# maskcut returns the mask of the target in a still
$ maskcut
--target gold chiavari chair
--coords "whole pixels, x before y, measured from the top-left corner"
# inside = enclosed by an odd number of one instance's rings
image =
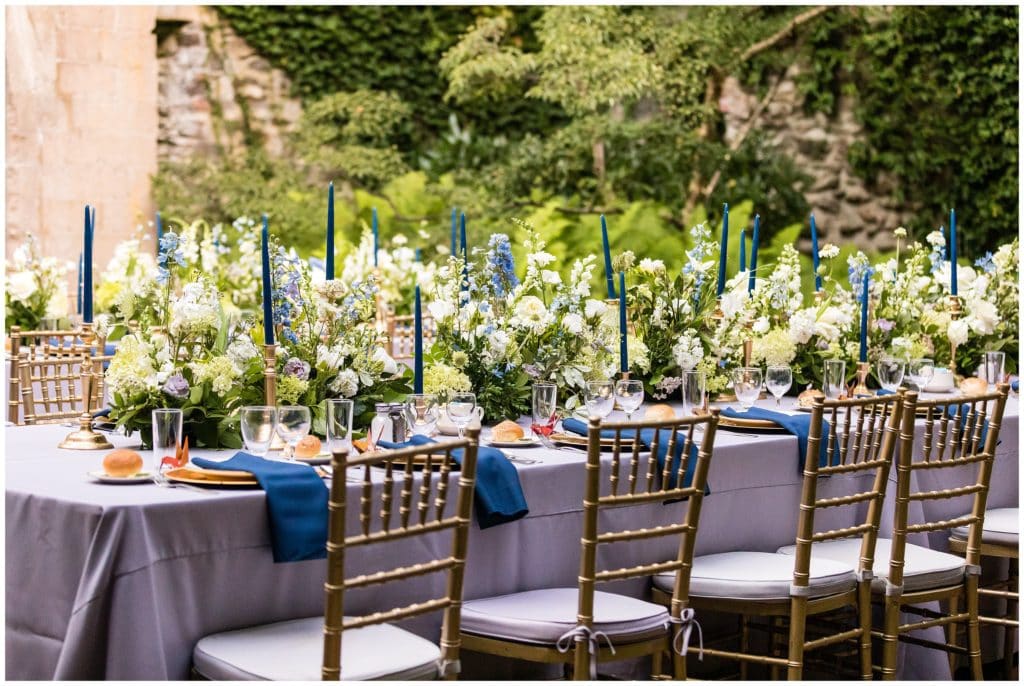
[[[543,663],[571,664],[576,680],[596,679],[598,662],[654,655],[654,673],[661,672],[661,654],[672,649],[674,678],[685,679],[685,648],[693,622],[693,612],[687,605],[688,576],[718,421],[717,410],[708,416],[658,421],[601,423],[598,418],[590,418],[583,504],[584,517],[577,588],[549,588],[466,602],[463,608],[462,646],[466,650]],[[626,568],[597,570],[598,547],[614,544],[627,544],[663,537],[679,538],[676,557]],[[598,531],[599,517],[608,510],[625,506],[671,502],[685,499],[679,523],[636,529]],[[674,575],[670,608],[623,595],[596,591],[595,584],[650,576],[656,572]],[[601,435],[613,434],[610,467],[602,478]],[[650,455],[641,443],[641,431],[651,431]],[[660,446],[667,449],[663,467],[654,457]],[[703,425],[705,431],[701,441],[694,431]],[[667,458],[678,453],[679,460]]]
[[[1019,619],[1017,615],[1019,604],[1019,531],[1020,517],[1019,508],[996,508],[985,511],[980,552],[982,558],[1006,559],[1008,567],[1007,578],[979,587],[978,596],[1005,600],[1006,610],[1002,616],[979,615],[979,623],[1002,626],[1004,630],[1003,655],[1003,677],[1008,680],[1013,679],[1014,655],[1017,644],[1016,634],[1019,629]],[[966,555],[969,533],[969,526],[955,528],[950,535],[949,544],[951,552],[961,555]],[[955,642],[955,634],[947,632],[948,640]],[[955,667],[955,661],[951,661],[951,667]]]
[[[871,679],[871,581],[877,533],[900,422],[905,412],[903,392],[889,396],[835,401],[818,398],[811,411],[795,545],[772,552],[730,552],[694,557],[689,592],[692,607],[739,615],[744,629],[749,617],[766,617],[773,633],[777,622],[789,618],[788,646],[784,657],[776,654],[773,640],[770,655],[751,653],[743,630],[739,651],[704,648],[704,654],[740,663],[741,678],[745,678],[748,664],[768,665],[774,677],[784,667],[790,680],[802,679],[807,652],[850,641],[857,643],[862,678]],[[857,616],[853,627],[808,640],[807,619],[844,609],[852,607]],[[854,551],[852,562],[839,562],[819,556],[819,548],[834,542]],[[858,522],[852,525],[818,532],[815,520],[823,515],[822,510],[832,510],[837,520]],[[827,497],[818,496],[819,478],[840,477],[829,482],[832,489],[855,492]],[[655,598],[664,601],[665,578],[655,577]],[[866,479],[872,480],[870,489],[858,490]],[[821,446],[824,441],[825,461],[819,464]]]
[[[476,466],[479,430],[468,429],[465,438],[399,450],[365,453],[355,458],[334,454],[330,501],[325,615],[210,635],[200,640],[193,652],[193,671],[201,677],[218,680],[414,680],[440,677],[454,679],[458,675],[460,612]],[[386,607],[387,593],[374,593],[378,605],[371,614],[346,615],[345,592],[437,574],[446,575],[444,596],[399,607]],[[450,554],[412,565],[393,567],[386,563],[390,543],[446,533],[451,535]],[[439,645],[389,623],[436,611],[444,612]],[[346,577],[346,553],[353,549],[360,551],[362,560],[381,560],[378,571]],[[356,531],[347,531],[349,496],[358,491]],[[345,475],[350,467],[361,468],[361,484],[350,489]],[[372,467],[383,468],[383,480],[373,478]],[[449,488],[450,476],[458,470],[457,488]],[[461,467],[454,461],[454,450],[462,450]],[[423,465],[422,476],[416,476],[415,465]],[[425,542],[418,549],[436,549]]]
[[[406,362],[411,362],[414,356],[415,348],[414,315],[398,315],[390,313],[387,320],[387,331],[391,346],[391,357],[397,361]],[[435,335],[433,318],[426,316],[422,316],[424,349],[429,349]]]

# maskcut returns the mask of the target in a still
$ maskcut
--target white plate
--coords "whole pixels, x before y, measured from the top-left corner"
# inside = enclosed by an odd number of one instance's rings
[[[495,441],[489,440],[485,442],[488,446],[500,448],[526,448],[541,445],[540,441],[538,439],[531,437],[524,437],[514,441]]]
[[[152,475],[148,472],[141,472],[131,476],[123,477],[112,476],[102,471],[93,471],[86,473],[92,478],[101,483],[123,485],[144,483],[152,481]]]
[[[314,457],[295,457],[296,462],[312,465],[325,465],[331,463],[332,457],[330,453],[322,452]]]

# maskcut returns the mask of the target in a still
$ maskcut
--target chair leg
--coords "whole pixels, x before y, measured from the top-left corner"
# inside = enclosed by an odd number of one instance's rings
[[[651,678],[656,679],[663,677],[663,656],[662,651],[658,650],[652,654]]]
[[[590,655],[585,641],[578,640],[574,647],[575,655],[573,680],[589,680],[590,666]]]
[[[1004,645],[1003,649],[1004,679],[1013,680],[1013,659],[1016,646],[1016,628],[1009,626],[1004,626]],[[1018,560],[1011,557],[1008,561],[1009,566],[1008,573],[1008,585],[1007,590],[1011,593],[1018,593]],[[1009,596],[1006,602],[1006,618],[1011,619],[1017,619],[1018,603]]]
[[[946,640],[949,645],[958,645],[959,622],[951,622],[945,625]],[[949,652],[948,656],[951,678],[955,676],[959,656],[953,652]],[[959,609],[959,596],[953,596],[949,602],[949,614],[954,615],[958,613]]]
[[[895,680],[898,646],[898,640],[901,599],[899,595],[885,596],[885,610],[883,636],[883,648],[881,672],[882,680]]]
[[[687,672],[686,657],[677,653],[673,647],[670,647],[670,651],[672,659],[673,671],[673,679],[677,681],[685,681],[687,678]]]
[[[748,618],[744,615],[739,615],[740,629],[740,652],[745,654],[749,653],[749,629]],[[744,681],[748,680],[748,663],[745,661],[740,661],[739,665],[740,673],[740,680]]]
[[[790,625],[788,649],[788,669],[787,680],[792,681],[800,681],[803,677],[803,660],[806,629],[806,607],[807,599],[803,596],[791,597]]]
[[[871,634],[872,624],[872,610],[871,599],[872,595],[871,580],[858,582],[858,607],[859,627],[861,631],[859,652],[861,667],[861,678],[869,681],[873,679],[872,660],[872,638]]]
[[[968,625],[967,630],[969,663],[973,680],[979,681],[983,679],[980,638],[978,584],[979,578],[977,574],[967,574],[966,579],[966,607],[968,614]]]
[[[779,645],[781,622],[781,617],[771,616],[769,619],[769,643],[771,655],[776,658],[779,654]],[[780,667],[776,664],[770,665],[770,676],[771,680],[776,681],[780,679]]]

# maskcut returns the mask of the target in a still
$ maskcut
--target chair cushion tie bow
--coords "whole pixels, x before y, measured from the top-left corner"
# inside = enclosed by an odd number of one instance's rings
[[[597,656],[600,638],[604,640],[613,655],[616,651],[610,639],[605,632],[595,631],[584,625],[577,626],[561,635],[556,642],[556,647],[560,653],[567,653],[572,647],[573,642],[578,643],[586,642],[589,655],[590,671],[589,677],[591,681],[597,681]]]
[[[685,657],[688,651],[692,629],[696,628],[698,633],[699,647],[698,660],[703,661],[703,640],[701,627],[695,618],[695,612],[693,608],[686,608],[681,611],[681,616],[677,618],[670,615],[665,624],[665,629],[670,630],[672,625],[677,625],[676,632],[672,640],[672,648],[678,654]]]

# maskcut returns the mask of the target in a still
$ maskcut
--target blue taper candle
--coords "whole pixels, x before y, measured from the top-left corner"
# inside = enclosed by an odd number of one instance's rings
[[[373,257],[374,267],[378,266],[379,235],[377,210],[375,206],[372,210],[372,224],[373,246]]]
[[[264,344],[269,345],[274,345],[274,328],[272,308],[271,265],[270,260],[268,226],[268,215],[262,214],[262,243],[261,247],[262,253],[262,288],[263,306]]]
[[[77,308],[76,310],[77,314],[82,314],[82,309],[83,305],[82,301],[83,291],[83,254],[81,251],[78,266],[77,291]]]
[[[420,263],[422,262],[422,253],[421,248],[417,247],[416,249],[415,247],[415,262]]]
[[[870,272],[866,269],[863,278],[863,286],[861,308],[860,337],[859,362],[867,362],[867,337],[868,315]]]
[[[90,324],[93,320],[93,281],[92,276],[94,227],[95,215],[91,210],[90,206],[86,204],[85,211],[83,263],[83,296],[82,321]]]
[[[726,277],[727,245],[728,247],[728,205],[726,202],[723,207],[722,233],[721,238],[717,293],[720,298],[724,292]]]
[[[627,338],[627,318],[626,295],[625,281],[624,272],[619,271],[619,314],[620,336],[620,372],[629,372]]]
[[[453,208],[451,214],[451,243],[450,254],[455,257],[456,254],[457,232],[457,208]]]
[[[328,192],[326,252],[325,261],[325,276],[326,280],[334,280],[335,276],[335,266],[334,262],[335,252],[334,204],[334,184],[330,181]]]
[[[739,256],[739,271],[746,271],[746,248],[745,229],[741,229]]]
[[[811,239],[812,249],[812,262],[814,271],[815,291],[820,291],[822,287],[822,282],[821,277],[818,272],[820,264],[820,260],[817,229],[813,212],[810,216]]]
[[[156,210],[155,217],[156,241],[156,251],[159,255],[160,247],[160,243],[163,233],[161,213]]]
[[[949,244],[950,250],[949,254],[951,266],[951,277],[950,288],[951,295],[958,296],[957,261],[957,237],[955,209],[950,209],[950,239]]]
[[[414,393],[418,394],[423,393],[423,342],[422,325],[421,296],[419,284],[415,289],[414,320],[414,334],[415,338],[414,363]]]
[[[755,215],[753,234],[751,242],[750,259],[750,266],[749,264],[750,274],[748,284],[748,292],[752,292],[755,288],[756,280],[757,258],[759,243],[760,220],[759,215]]]
[[[605,215],[600,216],[602,235],[602,239],[604,258],[604,265],[607,289],[607,295],[608,299],[613,299],[616,297],[610,251],[610,246]]]
[[[465,213],[461,213],[460,220],[460,250],[464,259],[464,263],[468,263],[467,237],[466,236],[466,217]]]

